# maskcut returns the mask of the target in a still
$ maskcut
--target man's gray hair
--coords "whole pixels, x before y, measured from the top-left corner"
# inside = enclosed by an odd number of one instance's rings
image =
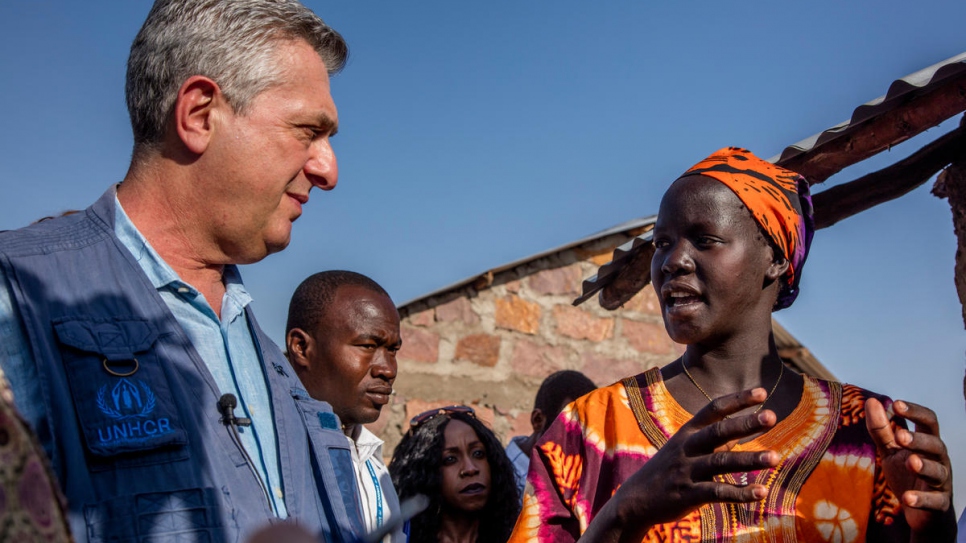
[[[135,155],[158,146],[161,142],[180,87],[192,75],[204,75],[218,84],[227,101],[236,113],[243,114],[255,96],[277,83],[280,76],[273,54],[281,41],[303,40],[319,53],[329,74],[335,74],[344,67],[349,52],[345,40],[310,10],[295,0],[156,0],[145,22],[132,45],[127,67],[126,99],[134,135]]]

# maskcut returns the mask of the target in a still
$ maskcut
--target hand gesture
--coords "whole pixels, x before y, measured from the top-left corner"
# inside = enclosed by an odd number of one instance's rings
[[[738,440],[765,431],[775,425],[777,416],[770,410],[728,419],[727,416],[765,401],[768,395],[762,387],[751,390],[717,398],[701,410],[686,424],[642,467],[625,481],[592,522],[580,541],[639,541],[651,526],[677,520],[704,504],[715,502],[745,503],[763,499],[768,494],[765,486],[754,484],[741,486],[714,481],[714,476],[729,473],[753,471],[776,466],[780,457],[773,451],[733,452],[728,449]]]
[[[867,427],[882,460],[882,468],[889,486],[901,501],[906,520],[914,534],[925,535],[928,541],[954,540],[956,521],[952,506],[952,470],[946,447],[940,437],[937,417],[931,409],[909,402],[897,401],[892,404],[896,415],[915,423],[915,432],[900,428],[894,429],[882,404],[874,398],[869,398],[865,405],[865,415]]]

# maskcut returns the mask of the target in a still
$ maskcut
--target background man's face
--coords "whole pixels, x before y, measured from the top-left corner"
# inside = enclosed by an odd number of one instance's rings
[[[329,402],[344,425],[354,425],[373,422],[378,418],[381,409],[389,400],[397,370],[396,353],[401,344],[398,312],[389,297],[360,286],[348,285],[339,288],[325,315],[312,333],[315,347],[307,352],[310,370],[301,376],[304,384],[312,397]]]
[[[336,159],[329,140],[337,128],[338,116],[330,91],[328,74],[321,58],[306,42],[281,42],[276,52],[279,75],[278,83],[257,95],[243,114],[234,114],[226,108],[220,109],[214,121],[215,133],[203,156],[208,170],[199,199],[219,246],[238,263],[254,262],[287,246],[290,240],[292,222],[298,218],[313,186],[326,190],[334,188],[339,177]]]

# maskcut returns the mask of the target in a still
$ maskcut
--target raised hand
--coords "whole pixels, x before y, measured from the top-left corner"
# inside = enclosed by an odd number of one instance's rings
[[[651,526],[677,520],[704,504],[715,502],[745,503],[763,499],[768,493],[764,486],[755,484],[740,486],[714,481],[714,476],[729,473],[753,471],[776,466],[780,459],[774,451],[734,452],[728,450],[735,441],[763,432],[775,425],[777,416],[770,410],[728,419],[727,416],[765,401],[767,394],[761,387],[751,390],[717,398],[700,411],[686,424],[642,467],[626,480],[590,524],[580,541],[639,541]]]
[[[956,522],[952,504],[952,470],[946,447],[939,435],[939,425],[935,413],[928,408],[909,402],[897,401],[892,404],[895,415],[915,423],[915,432],[900,428],[894,429],[882,404],[877,399],[868,399],[865,405],[866,422],[868,430],[877,447],[886,481],[901,501],[906,520],[913,532],[914,540],[929,541],[954,541],[956,532]]]

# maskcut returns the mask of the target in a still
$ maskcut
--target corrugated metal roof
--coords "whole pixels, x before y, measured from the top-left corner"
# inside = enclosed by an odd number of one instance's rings
[[[768,160],[781,165],[800,155],[811,152],[830,141],[853,133],[864,123],[887,112],[917,96],[927,93],[940,86],[948,80],[966,73],[966,51],[895,81],[890,85],[886,94],[855,108],[850,119],[787,147],[778,155]]]
[[[470,285],[482,277],[491,276],[529,262],[579,246],[611,235],[625,232],[653,224],[656,219],[656,215],[633,219],[598,232],[564,245],[526,257],[486,271],[481,274],[475,275],[410,300],[398,306],[400,310],[412,304],[431,297],[440,295]]]
[[[862,129],[864,124],[905,104],[916,97],[929,93],[940,88],[946,83],[966,75],[966,53],[962,53],[892,82],[886,94],[856,108],[848,120],[785,148],[782,152],[768,160],[782,165],[794,159],[798,160],[818,150],[824,145],[839,138],[856,134]],[[652,233],[648,232],[614,250],[612,261],[600,267],[598,273],[583,282],[581,296],[574,301],[574,306],[582,303],[605,288],[616,278],[637,252],[649,247]],[[618,302],[611,300],[605,306],[601,297],[601,305],[613,309]],[[623,293],[628,300],[635,293]],[[650,271],[639,270],[644,275]],[[642,286],[649,282],[649,276]],[[929,127],[916,127],[923,130]]]
[[[641,249],[652,242],[653,230],[648,231],[614,249],[612,260],[599,268],[597,274],[583,281],[582,286],[582,295],[573,301],[573,305],[579,305],[588,299],[612,281],[630,259]],[[649,217],[651,225],[656,219],[656,215]]]

